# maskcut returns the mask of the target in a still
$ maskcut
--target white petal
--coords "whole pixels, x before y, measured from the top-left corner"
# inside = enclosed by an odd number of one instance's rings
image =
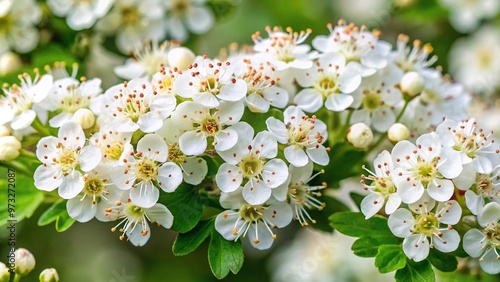
[[[184,72],[183,74],[177,77],[174,83],[173,87],[173,91],[180,96],[184,98],[190,98],[195,94],[199,93],[196,87],[196,78],[192,77],[190,72]]]
[[[480,212],[478,216],[478,223],[483,227],[492,222],[499,222],[500,220],[500,204],[495,202],[491,202],[487,204],[486,204],[482,210]]]
[[[273,159],[264,164],[264,170],[262,174],[263,180],[266,185],[271,188],[275,188],[285,182],[288,176],[288,170],[287,166],[283,160],[279,159]]]
[[[481,267],[486,273],[491,274],[496,274],[500,273],[500,258],[499,260],[497,253],[492,249],[494,248],[490,248],[485,254],[482,261],[479,262],[479,263]]]
[[[14,117],[12,120],[10,125],[13,130],[19,130],[24,129],[31,125],[31,123],[35,120],[36,116],[36,115],[35,111],[31,110],[25,110],[20,114]]]
[[[429,183],[427,190],[430,196],[437,201],[446,201],[450,199],[453,195],[454,190],[454,186],[452,181],[447,179],[435,179],[434,182]]]
[[[244,112],[244,104],[241,102],[237,102],[221,101],[219,106],[218,108],[219,110],[218,115],[220,119],[220,122],[228,125],[232,125],[240,121],[241,118]]]
[[[427,238],[423,235],[419,234],[414,234],[404,239],[403,244],[403,250],[405,254],[416,262],[419,262],[427,258],[429,251],[429,242]]]
[[[441,174],[445,177],[451,179],[457,177],[462,171],[462,163],[460,160],[460,154],[456,151],[448,147],[444,147],[440,155],[441,160],[438,164],[438,169]]]
[[[163,139],[159,135],[155,134],[147,134],[140,139],[137,145],[137,152],[141,152],[142,156],[146,156],[156,161],[161,162],[166,162],[168,155],[168,148],[166,144]]]
[[[480,157],[478,156],[472,160],[472,163],[477,172],[485,174],[490,174],[493,169],[493,164],[492,164],[490,159],[485,157]]]
[[[123,190],[127,190],[131,188],[136,178],[132,171],[129,167],[123,165],[119,165],[119,166],[114,167],[110,175],[114,185],[118,187],[119,189]],[[124,174],[125,170],[129,171],[125,173]]]
[[[259,221],[257,224],[252,224],[249,229],[248,233],[247,233],[249,241],[251,242],[252,246],[259,250],[264,250],[269,249],[272,245],[274,241],[265,224]]]
[[[213,15],[210,10],[205,7],[190,6],[190,11],[187,15],[186,22],[189,30],[196,34],[202,34],[208,31],[214,24],[215,20]]]
[[[47,191],[52,191],[61,185],[62,181],[62,174],[56,167],[48,165],[47,166],[41,165],[34,172],[35,187],[40,190]]]
[[[233,165],[227,163],[223,163],[219,168],[216,177],[216,181],[217,185],[221,191],[226,192],[231,192],[236,190],[240,185],[242,181],[242,175],[239,171],[239,168]]]
[[[68,112],[61,112],[49,120],[49,125],[54,128],[58,128],[60,127],[66,122],[72,119],[73,116],[74,115]]]
[[[181,170],[177,164],[171,162],[167,162],[162,165],[159,169],[157,179],[159,184],[163,191],[168,192],[172,192],[176,190],[178,186],[182,183],[183,175]]]
[[[215,142],[215,146],[214,146],[217,151],[225,151],[230,149],[236,144],[238,140],[238,133],[230,128],[225,129],[227,130],[222,130],[215,136],[214,137]]]
[[[89,145],[83,148],[80,153],[79,160],[80,168],[85,172],[89,171],[95,168],[100,162],[102,157],[100,149],[98,147]]]
[[[146,210],[146,214],[151,221],[153,223],[157,223],[168,229],[172,226],[174,218],[172,214],[164,205],[157,203],[152,207]]]
[[[478,215],[480,209],[483,207],[484,203],[484,198],[479,195],[475,194],[473,191],[469,190],[468,189],[465,193],[465,200],[467,208],[471,211],[472,214],[477,215]]]
[[[270,101],[271,105],[278,108],[282,108],[286,106],[288,104],[289,96],[288,92],[284,89],[276,86],[273,86],[269,88],[263,93],[263,97],[267,100]]]
[[[95,215],[97,210],[97,206],[92,204],[92,198],[87,196],[83,199],[78,196],[71,199],[69,199],[66,205],[69,216],[79,222],[87,222],[91,220]]]
[[[201,93],[197,93],[192,96],[193,101],[198,103],[203,106],[209,108],[214,108],[219,106],[219,100],[212,94],[208,92],[205,92]]]
[[[75,197],[83,190],[84,186],[84,182],[83,177],[80,172],[76,171],[77,170],[72,170],[68,175],[64,176],[63,177],[61,185],[59,187],[58,192],[60,196],[64,199],[70,199]]]
[[[134,204],[140,207],[145,208],[149,208],[153,206],[157,201],[159,197],[159,190],[150,182],[144,183],[146,182],[142,181],[138,183],[137,182],[137,186],[130,189],[130,198]]]
[[[318,145],[318,147],[316,148],[310,148],[306,149],[306,152],[309,157],[313,162],[322,166],[326,166],[329,162],[329,156],[326,149],[323,145]]]
[[[56,137],[52,136],[49,136],[41,138],[37,144],[36,151],[37,158],[42,162],[47,162],[53,159],[58,157],[58,149],[54,148],[56,147],[58,143],[58,139]]]
[[[485,238],[485,234],[484,234],[480,231],[477,229],[472,229],[465,233],[463,240],[463,247],[464,249],[471,257],[476,258],[481,256],[484,251],[484,249],[488,242]]]
[[[398,184],[397,187],[398,188],[397,192],[403,203],[409,203],[407,204],[413,203],[419,200],[423,194],[424,192],[424,188],[421,183],[413,180],[409,181],[404,180]]]
[[[351,105],[354,100],[352,96],[347,94],[332,94],[327,97],[327,98],[325,102],[325,107],[330,110],[338,112],[346,109]]]
[[[140,224],[135,225],[135,228],[132,230],[129,229],[126,233],[128,238],[133,245],[136,246],[142,246],[146,244],[149,239],[151,235],[151,232],[148,224],[146,222],[145,226],[145,230],[142,229],[142,225]]]
[[[473,164],[467,164],[463,166],[463,170],[462,171],[453,181],[457,188],[463,190],[467,190],[475,183],[476,179],[476,172],[472,165]]]
[[[266,202],[271,196],[271,188],[264,184],[263,181],[252,178],[247,182],[243,188],[242,194],[244,199],[251,205],[260,205]]]
[[[462,210],[459,204],[454,200],[450,200],[452,201],[442,202],[438,204],[437,211],[440,212],[441,216],[439,219],[440,222],[446,224],[450,225],[454,225],[458,223],[460,221],[462,214]]]
[[[316,90],[307,88],[300,91],[300,92],[295,95],[294,99],[294,103],[304,111],[312,113],[318,111],[323,105],[323,98],[321,94],[317,91]]]
[[[396,236],[402,238],[409,237],[412,233],[411,231],[414,227],[415,221],[413,216],[410,211],[406,209],[400,208],[390,215],[388,219],[388,225],[392,233]]]
[[[271,133],[266,131],[262,131],[257,134],[251,144],[253,152],[254,151],[260,151],[259,156],[262,158],[273,158],[277,155],[278,145],[277,147],[277,142],[275,138]]]
[[[276,138],[278,142],[282,144],[286,144],[288,141],[288,132],[285,124],[281,121],[273,117],[269,117],[266,121],[267,128]]]
[[[265,113],[269,111],[270,106],[270,102],[262,97],[261,95],[254,93],[250,93],[245,99],[248,108],[251,112],[260,113]]]
[[[238,236],[234,234],[234,229],[239,230],[245,221],[239,220],[237,225],[236,225],[239,215],[234,213],[234,211],[229,210],[219,214],[216,218],[215,223],[215,229],[227,240],[234,240]]]
[[[388,214],[388,215],[393,213],[401,204],[401,200],[399,196],[395,193],[393,194],[391,194],[387,200],[385,208],[385,213]]]
[[[83,147],[85,143],[85,135],[80,125],[76,122],[68,121],[61,126],[58,133],[58,137],[60,142],[67,147],[72,149],[76,149],[78,147]]]
[[[365,216],[365,219],[368,219],[377,213],[382,208],[384,204],[384,200],[383,196],[379,193],[372,193],[363,198],[363,199],[361,203],[361,210]]]
[[[247,92],[247,84],[241,79],[236,79],[234,84],[233,82],[226,84],[221,87],[220,92],[217,96],[220,99],[228,101],[238,101],[244,98]]]
[[[193,185],[197,185],[201,183],[207,174],[208,170],[207,162],[203,158],[199,157],[192,158],[186,158],[182,165],[183,173],[183,178],[185,182]]]
[[[286,160],[296,167],[300,167],[304,166],[309,162],[309,158],[308,157],[304,151],[304,149],[299,146],[294,145],[290,145],[285,148],[284,153]]]
[[[155,112],[152,111],[147,113],[140,116],[137,122],[137,124],[143,132],[147,133],[151,133],[158,130],[162,127],[163,123],[163,119],[160,116],[160,115]]]
[[[460,236],[456,230],[450,229],[452,230],[442,230],[441,232],[442,236],[438,237],[439,236],[434,235],[432,241],[437,250],[442,251],[440,252],[446,253],[451,252],[457,249],[460,241]]]
[[[179,139],[179,146],[183,153],[187,155],[200,155],[206,151],[207,145],[207,141],[205,136],[201,133],[196,133],[193,129],[192,131],[188,131],[181,135]]]
[[[285,202],[278,202],[271,204],[268,208],[264,210],[263,214],[267,221],[278,228],[282,228],[287,226],[292,220],[293,214],[291,206]]]

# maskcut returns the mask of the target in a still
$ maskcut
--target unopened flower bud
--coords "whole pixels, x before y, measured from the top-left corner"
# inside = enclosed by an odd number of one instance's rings
[[[34,257],[28,250],[23,248],[20,248],[15,251],[15,258],[16,264],[15,273],[19,274],[21,276],[25,276],[32,271],[35,267],[35,259]]]
[[[40,282],[57,282],[59,281],[59,277],[57,272],[56,269],[52,268],[49,268],[42,271],[39,277]]]
[[[421,93],[423,90],[425,86],[425,82],[421,75],[416,72],[407,72],[402,78],[400,82],[400,88],[403,93],[404,94],[413,97]]]
[[[82,128],[83,129],[88,129],[92,127],[94,125],[95,121],[95,117],[94,113],[90,110],[85,108],[81,108],[75,112],[72,118],[72,120],[78,123]]]
[[[348,142],[356,148],[360,149],[364,149],[368,147],[371,143],[373,140],[373,135],[372,131],[366,124],[362,123],[358,123],[354,124],[348,129],[347,134],[347,138]]]
[[[388,139],[392,142],[397,142],[408,139],[410,135],[409,129],[403,124],[399,123],[395,123],[389,128],[388,133]]]
[[[9,270],[6,266],[6,265],[0,262],[0,282],[9,282],[10,278],[10,274]]]
[[[185,70],[188,69],[189,65],[193,62],[195,58],[195,54],[189,49],[185,47],[175,47],[168,52],[168,59],[169,63],[172,68],[176,67],[181,70]]]
[[[22,66],[22,62],[19,56],[15,53],[9,51],[4,53],[0,56],[0,75],[4,75],[8,73],[14,72],[21,68]]]
[[[0,138],[0,161],[11,161],[15,159],[19,156],[20,152],[22,146],[21,143],[16,137],[12,136],[3,136],[1,137]]]
[[[0,137],[6,136],[10,136],[11,134],[10,129],[5,126],[0,126]]]

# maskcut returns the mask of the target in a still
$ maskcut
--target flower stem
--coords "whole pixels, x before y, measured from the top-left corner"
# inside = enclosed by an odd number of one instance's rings
[[[36,154],[28,150],[22,149],[21,148],[20,155],[20,156],[32,159],[37,159],[37,158]]]
[[[32,176],[33,178],[33,173],[23,164],[22,163],[15,160],[8,162],[0,162],[0,166],[16,170],[16,172],[17,172],[21,173],[31,178]]]
[[[16,273],[14,276],[13,281],[14,282],[16,282],[20,281],[21,277],[20,275]]]
[[[33,121],[34,122],[30,125],[41,134],[44,136],[49,136],[51,135],[49,130],[46,126],[42,124],[38,117]]]

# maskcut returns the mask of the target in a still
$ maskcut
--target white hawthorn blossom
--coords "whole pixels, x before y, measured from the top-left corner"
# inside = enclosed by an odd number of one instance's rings
[[[433,55],[432,57],[429,57],[433,50],[432,46],[429,44],[424,44],[423,46],[421,40],[415,40],[412,47],[408,46],[409,38],[407,35],[401,34],[398,37],[396,45],[396,51],[391,52],[390,56],[394,64],[405,73],[413,71],[419,73],[423,73],[427,71],[429,67],[437,61],[437,56]]]
[[[217,60],[211,60],[204,56],[197,58],[193,64],[188,69],[178,76],[174,83],[173,89],[175,93],[184,98],[190,98],[194,101],[208,108],[214,108],[219,106],[219,100],[236,102],[244,98],[247,92],[247,84],[241,79],[233,77],[234,70],[230,62],[221,62]]]
[[[375,30],[371,32],[366,30],[366,26],[358,27],[352,23],[348,24],[343,20],[339,20],[338,24],[334,27],[330,24],[327,26],[330,32],[328,36],[324,35],[320,35],[314,38],[312,43],[313,47],[322,53],[334,53],[341,54],[345,59],[346,63],[354,68],[361,76],[365,77],[373,74],[378,70],[387,66],[387,57],[391,49],[391,44],[377,39],[381,32]]]
[[[189,32],[196,34],[202,34],[207,32],[215,23],[215,17],[208,7],[206,7],[206,0],[165,0],[164,4],[166,8],[167,16],[166,27],[167,25],[167,33],[174,39],[181,41],[186,41],[189,36]]]
[[[125,234],[127,238],[134,246],[141,246],[145,245],[151,236],[148,221],[152,223],[156,223],[168,229],[172,226],[174,218],[171,212],[163,205],[159,203],[155,203],[152,207],[144,208],[136,205],[131,201],[125,197],[121,200],[120,200],[106,208],[104,216],[110,220],[119,220],[120,222],[110,230],[115,233],[117,230],[121,233],[120,240],[125,240]]]
[[[480,25],[482,19],[490,19],[496,16],[500,9],[500,3],[495,0],[476,0],[472,1],[468,0],[440,0],[441,4],[450,10],[450,22],[457,31],[464,32],[470,32]]]
[[[297,74],[297,83],[305,89],[297,93],[294,99],[294,103],[303,110],[307,112],[317,112],[323,105],[323,101],[326,108],[332,111],[342,111],[348,108],[352,104],[354,99],[350,94],[358,88],[361,82],[361,77],[353,66],[346,65],[346,61],[345,57],[338,53],[327,53],[319,58],[312,67]]]
[[[207,148],[207,139],[210,138],[212,144],[217,151],[224,151],[233,147],[238,141],[238,133],[230,127],[237,124],[243,115],[244,109],[243,101],[233,102],[221,101],[217,107],[211,109],[192,101],[185,101],[178,106],[172,116],[172,120],[184,131],[179,138],[179,148],[187,155],[201,155]]]
[[[133,132],[139,129],[147,133],[154,132],[163,126],[163,120],[170,116],[176,106],[177,101],[173,95],[162,95],[153,90],[152,84],[146,78],[138,78],[114,86],[105,91],[100,110],[103,114],[108,117],[111,125],[119,132]]]
[[[416,140],[416,145],[406,140],[401,141],[394,146],[391,154],[395,165],[395,170],[392,176],[395,186],[396,184],[398,194],[404,203],[413,203],[421,198],[425,189],[432,198],[438,201],[447,201],[452,197],[454,189],[454,184],[450,179],[457,177],[462,172],[462,167],[459,154],[450,148],[442,146],[435,132],[422,135]]]
[[[278,150],[277,142],[274,136],[267,131],[259,132],[253,139],[253,129],[247,123],[241,123],[238,129],[238,143],[232,148],[218,153],[226,162],[220,166],[216,175],[216,182],[221,191],[226,192],[232,192],[242,185],[243,180],[245,179],[242,195],[245,200],[252,205],[261,205],[271,197],[272,189],[277,187],[286,181],[288,174],[288,168],[284,161],[276,157]]]
[[[0,10],[0,20],[1,24],[0,29],[0,54],[1,54],[12,49],[21,53],[26,53],[32,51],[37,46],[39,39],[39,30],[35,27],[42,19],[42,10],[37,1],[31,0],[2,0]]]
[[[130,151],[125,159],[121,160],[121,164],[114,167],[111,173],[111,178],[114,184],[120,189],[130,191],[130,198],[133,203],[140,207],[149,208],[155,205],[159,197],[159,191],[156,185],[166,192],[171,192],[175,191],[182,181],[182,171],[174,162],[166,162],[168,157],[168,148],[163,139],[159,135],[153,134],[147,134],[138,141],[136,152]]]
[[[287,145],[284,151],[284,155],[287,161],[297,167],[305,166],[310,160],[320,165],[324,166],[328,164],[329,160],[328,152],[330,148],[326,148],[322,145],[327,139],[327,129],[325,124],[314,116],[310,117],[306,115],[299,107],[291,106],[284,111],[284,120],[283,122],[273,117],[269,117],[266,121],[267,128],[276,138],[279,143]]]
[[[270,228],[282,228],[288,225],[292,219],[292,209],[287,203],[274,201],[257,205],[250,205],[241,197],[242,189],[240,186],[239,189],[228,193],[221,193],[220,202],[222,207],[228,209],[217,216],[215,222],[215,229],[227,240],[237,240],[241,237],[245,239],[246,235],[254,248],[261,250],[269,249],[276,238],[276,234]]]
[[[53,136],[44,137],[38,142],[36,153],[37,157],[43,164],[38,167],[34,174],[35,185],[39,190],[52,191],[59,187],[58,192],[61,197],[65,199],[70,199],[75,197],[84,189],[85,183],[84,178],[81,171],[87,172],[95,168],[101,160],[101,154],[99,148],[91,145],[85,146],[85,135],[81,127],[75,122],[68,121],[60,127],[57,138]]]
[[[367,219],[371,217],[381,210],[385,205],[385,214],[392,214],[401,204],[401,199],[398,194],[392,178],[394,173],[394,165],[390,153],[384,149],[375,159],[373,163],[374,165],[374,172],[371,171],[363,167],[370,175],[366,176],[362,175],[361,184],[365,187],[363,188],[371,193],[364,197],[361,203],[361,210]],[[366,183],[367,179],[371,183]]]
[[[477,220],[482,229],[471,229],[464,235],[463,242],[464,249],[472,258],[479,258],[479,263],[482,269],[487,273],[494,275],[500,273],[500,204],[496,202],[490,202],[481,209],[478,215]]]
[[[46,122],[47,114],[38,104],[47,97],[52,87],[53,77],[47,74],[42,76],[41,77],[37,71],[33,79],[27,74],[19,75],[20,85],[13,85],[9,88],[3,88],[4,96],[0,97],[0,126],[10,122],[10,125],[13,130],[20,130],[28,128],[33,123],[37,117],[42,122]]]
[[[97,20],[104,16],[109,10],[113,4],[114,0],[88,0],[84,1],[74,0],[48,0],[47,3],[54,14],[60,17],[66,17],[66,21],[69,27],[74,30],[80,30],[87,29],[93,26]]]
[[[101,163],[105,165],[113,166],[118,165],[120,161],[126,158],[128,153],[130,153],[133,149],[130,143],[132,135],[132,132],[119,132],[113,129],[109,124],[106,123],[101,125],[100,130],[92,135],[89,139],[89,143],[96,146],[100,149],[102,155],[102,159]]]
[[[417,262],[426,259],[429,253],[429,248],[435,248],[441,252],[448,253],[457,249],[460,239],[460,235],[450,226],[458,223],[462,215],[462,211],[459,204],[453,200],[439,203],[434,213],[433,211],[435,202],[431,200],[429,201],[422,201],[416,208],[412,209],[415,214],[408,210],[403,208],[397,210],[389,216],[388,224],[391,231],[396,237],[404,238],[403,245],[403,250],[407,257]]]

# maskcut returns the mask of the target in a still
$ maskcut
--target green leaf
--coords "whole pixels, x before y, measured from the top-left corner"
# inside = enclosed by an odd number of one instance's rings
[[[245,121],[246,122],[254,128],[254,132],[259,132],[265,130],[267,130],[266,120],[271,116],[281,120],[283,120],[283,115],[282,111],[275,108],[271,108],[268,112],[264,113],[259,113],[257,114],[250,111],[245,111],[241,119],[241,121]]]
[[[401,245],[381,245],[378,250],[375,260],[375,265],[379,270],[380,273],[388,273],[405,267],[406,263],[406,256],[403,251]]]
[[[323,196],[316,198],[323,203],[325,203],[325,207],[321,210],[315,209],[307,210],[312,219],[313,219],[317,222],[309,225],[313,228],[327,232],[332,232],[333,230],[330,224],[329,216],[335,213],[345,211],[349,211],[348,207],[338,200],[334,198],[329,196],[323,195]]]
[[[407,262],[405,267],[397,270],[395,276],[396,282],[435,282],[435,275],[430,263],[426,260],[417,263],[407,258]]]
[[[210,234],[214,229],[214,218],[204,221],[200,221],[193,229],[186,233],[179,233],[176,238],[173,244],[172,249],[173,253],[177,256],[181,256],[186,255],[192,252],[200,246]]]
[[[195,186],[183,183],[172,193],[166,193],[162,191],[158,202],[166,206],[174,216],[174,221],[171,229],[181,233],[185,233],[194,228],[201,218],[203,207],[197,188]]]
[[[60,232],[66,231],[70,227],[72,226],[75,221],[73,218],[71,218],[67,212],[63,213],[61,215],[57,217],[55,226],[57,231]]]
[[[55,227],[58,232],[62,232],[67,230],[76,221],[70,217],[67,212],[66,207],[66,200],[61,200],[56,202],[43,213],[40,217],[38,221],[38,225],[42,226],[47,225],[55,221]]]
[[[76,62],[75,58],[66,50],[62,46],[55,44],[49,44],[38,50],[34,52],[32,65],[37,67],[42,68],[46,65],[52,65],[55,61],[59,62],[66,61],[67,66],[71,66],[72,63]]]
[[[353,244],[351,248],[355,255],[362,257],[374,257],[377,255],[379,247],[382,245],[400,245],[403,239],[397,237],[391,236],[385,236],[373,237],[362,237],[356,240]]]
[[[365,221],[365,216],[359,212],[340,212],[334,214],[329,218],[331,224],[333,228],[346,235],[356,237],[362,237],[366,235],[375,236],[394,236],[390,230],[387,224],[387,219],[383,217],[379,216],[374,216]]]
[[[8,220],[15,220],[18,222],[26,218],[30,218],[44,199],[44,193],[35,187],[33,179],[16,172],[14,177],[8,177],[8,169],[0,166],[0,187],[2,187],[2,193],[0,193],[0,218],[0,226],[6,225]],[[9,212],[10,207],[13,213]]]
[[[208,250],[208,258],[210,267],[214,276],[218,279],[222,279],[228,275],[230,271],[236,275],[243,265],[244,257],[243,248],[240,240],[236,242],[225,240],[218,232],[214,231],[212,233],[210,242]]]
[[[435,268],[443,272],[451,272],[457,269],[458,262],[455,256],[447,254],[442,253],[439,251],[431,247],[429,255],[427,259]]]
[[[333,148],[329,151],[330,161],[328,165],[324,169],[326,173],[319,176],[320,181],[328,183],[328,187],[340,187],[340,181],[350,177],[356,176],[360,177],[363,172],[362,166],[365,156],[365,152],[356,149],[346,142],[344,142],[335,144]]]
[[[361,209],[361,203],[363,199],[365,196],[362,195],[354,192],[352,192],[349,194],[351,198],[358,208]]]

